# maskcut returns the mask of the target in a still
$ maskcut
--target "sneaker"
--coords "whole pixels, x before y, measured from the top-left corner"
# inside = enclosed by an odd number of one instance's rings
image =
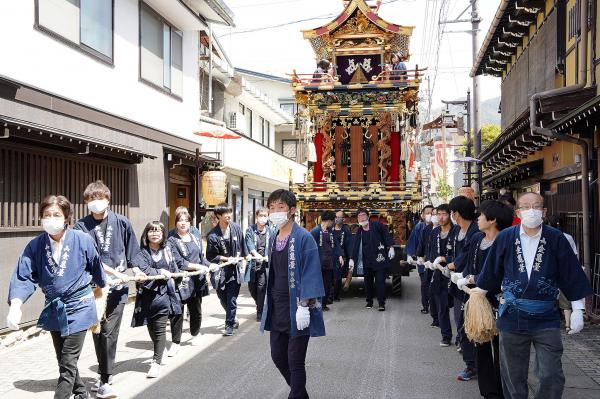
[[[180,344],[172,343],[172,344],[168,352],[168,357],[175,357],[178,353],[180,349]]]
[[[118,396],[117,395],[113,387],[109,384],[102,384],[97,391],[96,396],[97,398],[106,399],[111,398],[115,398]]]
[[[429,310],[425,308],[424,308],[419,311],[423,314],[428,314],[429,312]]]
[[[239,321],[240,320],[235,319],[233,327],[234,329],[238,329],[240,324]]]
[[[337,297],[339,298],[334,298],[334,301],[339,302],[341,301],[341,298]]]
[[[197,346],[201,344],[202,340],[202,334],[199,334],[195,336],[190,340],[190,345],[195,346]]]
[[[156,378],[159,376],[161,368],[161,365],[157,363],[157,362],[153,360],[151,363],[150,368],[147,374],[147,378]]]
[[[367,309],[371,309],[373,307],[373,303],[371,302],[367,302],[366,306],[365,306]]]
[[[430,325],[431,328],[439,328],[439,323],[438,323],[434,321],[434,323],[433,321]]]
[[[460,381],[468,381],[476,377],[477,376],[477,372],[473,369],[469,368],[467,368],[461,372],[458,376],[457,379]]]
[[[232,336],[233,334],[233,327],[231,326],[226,326],[222,335],[225,336]]]
[[[327,306],[323,306],[322,309],[324,311],[328,311],[331,309]]]
[[[456,349],[456,350],[458,353],[462,353],[462,349],[461,346],[458,346]]]
[[[379,311],[385,311],[385,305],[379,305],[378,310]]]
[[[92,392],[97,392],[102,384],[101,377],[99,374],[97,377],[97,379],[91,389]],[[109,385],[113,385],[113,375],[110,375],[109,378],[108,383]]]
[[[440,342],[440,346],[443,347],[448,347],[452,344],[451,343],[450,339],[444,339]]]
[[[261,322],[262,318],[262,313],[258,314],[257,313],[256,320],[257,322]]]
[[[86,392],[74,395],[73,399],[89,399],[91,398],[88,392],[86,390]]]

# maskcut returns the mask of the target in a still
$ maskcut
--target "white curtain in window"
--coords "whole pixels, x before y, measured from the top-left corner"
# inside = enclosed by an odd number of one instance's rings
[[[75,43],[80,44],[80,36],[79,25],[80,21],[79,0],[39,0],[38,14],[39,16],[38,20],[40,25]]]
[[[163,49],[163,24],[155,15],[144,6],[142,6],[141,21],[141,77],[146,80],[162,87],[164,82]]]
[[[80,0],[81,26],[81,43],[109,57],[112,57],[112,0]]]
[[[171,92],[181,97],[183,96],[183,81],[182,38],[182,33],[172,30],[171,33]]]

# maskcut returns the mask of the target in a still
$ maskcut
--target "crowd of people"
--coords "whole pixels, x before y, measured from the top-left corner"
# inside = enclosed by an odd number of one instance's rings
[[[544,224],[545,210],[543,197],[535,193],[527,193],[520,196],[517,203],[509,196],[482,202],[478,210],[472,200],[464,196],[455,197],[448,203],[434,207],[428,204],[421,209],[421,219],[413,228],[406,247],[407,261],[417,267],[421,283],[421,313],[431,315],[431,327],[440,329],[442,348],[454,345],[462,357],[465,368],[456,375],[459,381],[467,381],[477,377],[480,393],[485,398],[527,399],[529,394],[527,381],[531,345],[535,348],[535,371],[538,381],[535,398],[561,398],[565,381],[561,360],[563,350],[560,329],[559,297],[561,308],[565,310],[565,319],[569,334],[580,332],[583,327],[584,298],[592,293],[591,285],[580,264],[572,237],[561,232],[555,218],[549,218],[549,224]],[[496,316],[498,335],[488,342],[474,344],[465,332],[465,303],[469,300],[468,290],[477,287],[485,295]],[[454,329],[450,319],[450,308],[453,314]]]
[[[62,195],[49,195],[39,206],[44,232],[30,241],[19,258],[10,282],[7,326],[18,330],[22,305],[39,286],[47,299],[37,324],[51,333],[60,372],[54,398],[89,398],[89,393],[76,368],[88,328],[92,329],[99,376],[92,389],[98,398],[117,398],[113,380],[117,343],[130,281],[137,282],[132,327],[146,326],[155,352],[146,377],[158,378],[166,357],[178,356],[182,337],[184,314],[188,311],[192,346],[201,343],[202,302],[212,284],[225,313],[223,336],[232,336],[239,325],[236,315],[240,286],[246,282],[256,305],[256,319],[262,331],[270,331],[271,358],[290,388],[290,398],[307,398],[305,360],[310,337],[325,336],[324,312],[341,298],[343,276],[363,275],[367,308],[372,308],[376,297],[379,311],[386,311],[385,280],[390,261],[395,255],[394,242],[386,226],[370,217],[367,208],[356,211],[357,231],[352,235],[345,212],[323,211],[318,225],[309,232],[296,223],[297,202],[293,192],[278,189],[269,196],[266,207],[256,210],[255,221],[245,232],[232,219],[232,209],[226,202],[214,207],[214,222],[206,237],[206,254],[203,249],[202,238],[187,208],[181,207],[175,211],[175,228],[169,232],[161,221],[149,221],[138,242],[129,219],[110,210],[111,191],[102,181],[94,181],[82,193],[90,213],[71,227],[72,204]],[[477,208],[472,200],[464,196],[455,197],[447,204],[424,206],[406,244],[407,261],[417,267],[421,283],[421,313],[431,315],[431,327],[440,328],[442,348],[455,345],[466,367],[457,376],[463,382],[477,377],[482,397],[524,399],[528,396],[527,380],[530,345],[536,349],[537,398],[560,398],[565,383],[561,362],[562,349],[558,304],[559,292],[570,335],[583,329],[584,298],[591,293],[591,286],[578,261],[573,240],[556,228],[560,222],[551,219],[553,226],[543,225],[544,207],[541,195],[529,193],[520,196],[515,214],[512,201],[485,201]],[[465,287],[483,289],[492,308],[496,310],[499,335],[489,342],[474,344],[464,331]],[[167,323],[170,327],[171,345],[167,348]]]

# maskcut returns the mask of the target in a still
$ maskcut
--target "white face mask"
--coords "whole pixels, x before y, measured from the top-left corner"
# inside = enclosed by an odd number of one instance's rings
[[[107,199],[102,199],[100,200],[96,200],[90,201],[87,205],[88,209],[93,213],[98,214],[104,213],[108,206],[109,202]]]
[[[520,212],[521,216],[521,223],[525,226],[529,228],[536,228],[543,223],[543,210],[530,209],[528,210],[524,210]]]
[[[55,235],[61,232],[65,227],[65,218],[53,217],[51,218],[42,218],[42,227],[47,233],[51,235]]]
[[[257,218],[257,220],[258,224],[263,225],[263,226],[267,224],[268,220],[268,217],[266,216],[261,216]]]
[[[274,225],[279,228],[286,224],[288,220],[288,213],[286,212],[274,212],[269,214],[269,219],[273,224]]]
[[[363,220],[365,221],[360,221],[358,222],[360,226],[364,227],[364,226],[368,225],[369,221],[368,223],[368,220]]]
[[[431,218],[431,222],[434,224],[438,224],[439,222],[438,216],[436,215],[432,215]]]
[[[425,216],[425,219],[426,223],[431,223],[432,217],[432,216],[433,215],[429,214]]]
[[[457,224],[457,222],[455,218],[451,215],[451,220],[452,224]]]

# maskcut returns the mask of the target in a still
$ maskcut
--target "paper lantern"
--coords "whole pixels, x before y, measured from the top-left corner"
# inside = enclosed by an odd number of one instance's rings
[[[202,174],[202,196],[207,205],[213,206],[226,201],[227,195],[227,188],[226,181],[227,177],[226,173],[219,171],[209,171]]]

